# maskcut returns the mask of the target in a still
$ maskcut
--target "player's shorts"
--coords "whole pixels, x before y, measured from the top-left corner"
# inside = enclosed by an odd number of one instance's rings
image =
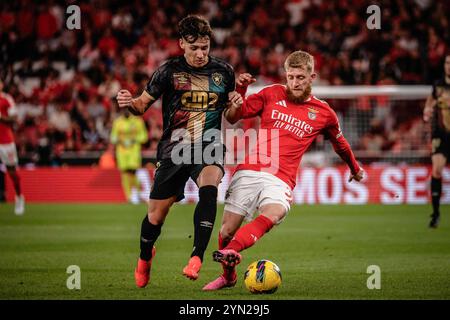
[[[120,171],[132,170],[136,170],[140,168],[142,164],[142,158],[140,154],[140,151],[136,152],[135,150],[126,150],[124,151],[116,152],[116,156],[117,166]]]
[[[10,143],[8,144],[0,144],[0,161],[7,166],[17,166],[18,164],[18,159],[16,147],[15,143]]]
[[[450,157],[450,134],[443,134],[441,135],[436,135],[432,137],[432,155],[437,154],[443,154],[448,160]]]
[[[173,196],[176,196],[176,201],[180,201],[185,198],[184,193],[185,185],[190,177],[196,184],[197,179],[204,167],[208,166],[208,164],[174,164],[171,159],[165,159],[158,162],[150,195],[150,199],[161,200],[167,199]],[[223,165],[214,163],[214,165],[220,168],[224,175],[224,170]]]
[[[252,220],[254,213],[267,204],[281,204],[286,210],[287,214],[290,209],[290,205],[292,201],[292,192],[290,187],[283,181],[270,173],[250,170],[238,170],[233,176],[225,197],[225,210],[244,216],[246,220]]]

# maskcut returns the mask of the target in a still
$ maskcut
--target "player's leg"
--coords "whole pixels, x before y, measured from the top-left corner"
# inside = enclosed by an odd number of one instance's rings
[[[142,158],[140,152],[140,148],[135,147],[130,150],[130,156],[128,160],[128,164],[127,171],[129,175],[128,179],[130,183],[130,202],[137,205],[140,201],[139,193],[140,187],[139,182],[137,178],[136,172],[142,165]]]
[[[240,262],[240,254],[233,250],[226,250],[227,246],[233,238],[245,218],[251,221],[253,213],[256,211],[257,203],[257,198],[263,187],[259,178],[253,174],[249,174],[249,170],[243,170],[235,173],[232,178],[225,196],[225,206],[221,229],[218,238],[219,242],[219,246],[218,250],[213,252],[213,261],[221,262],[223,270],[223,274],[213,281],[208,284],[202,289],[208,291],[221,289],[225,287],[230,287],[235,285],[236,279],[235,265]],[[238,263],[228,263],[232,260]]]
[[[129,202],[133,204],[139,204],[140,200],[139,199],[139,186],[136,174],[136,169],[128,169],[126,172],[128,176],[129,186]]]
[[[260,180],[261,190],[255,195],[257,198],[257,207],[260,213],[259,216],[249,223],[240,228],[229,243],[224,249],[224,255],[217,260],[229,265],[238,264],[241,256],[236,254],[252,246],[266,233],[271,230],[274,225],[279,224],[283,220],[290,208],[290,203],[292,200],[292,192],[287,184],[271,174],[261,172],[256,175]]]
[[[7,171],[12,181],[16,196],[18,196],[22,195],[20,180],[20,178],[18,174],[15,166],[7,166]]]
[[[284,205],[277,203],[269,203],[260,207],[260,215],[252,221],[239,229],[224,250],[233,250],[236,252],[240,252],[252,246],[266,233],[271,230],[274,225],[280,223],[286,215],[286,209]]]
[[[129,167],[128,162],[129,156],[129,152],[121,150],[117,150],[116,153],[116,160],[118,169],[120,170],[121,180],[122,189],[124,193],[125,197],[127,201],[130,201],[131,189],[131,185],[130,176],[128,172],[127,171]]]
[[[239,227],[242,221],[243,216],[231,213],[228,217],[235,221],[225,224],[229,229],[221,228],[222,239],[219,238],[219,245],[223,247],[213,253],[214,260],[222,263],[224,273],[216,279],[205,286],[203,290],[207,291],[218,290],[227,287],[235,286],[237,278],[235,269],[236,265],[240,263],[241,257],[239,252],[254,245],[257,241],[275,225],[280,223],[286,215],[287,211],[285,204],[275,203],[271,203],[268,199],[268,203],[261,206],[260,210],[261,214],[254,220],[240,228]],[[240,221],[237,217],[242,217]],[[225,245],[226,241],[229,243]]]
[[[217,209],[217,200],[218,186],[223,176],[223,169],[221,166],[211,165],[201,166],[201,170],[198,176],[195,180],[199,188],[199,199],[194,212],[194,242],[190,260],[183,270],[183,274],[191,280],[196,280],[202,264],[204,253],[206,251],[211,235],[214,226]],[[192,178],[196,177],[195,171]]]
[[[131,192],[129,177],[128,173],[126,171],[122,171],[120,172],[121,178],[121,183],[123,192],[127,201],[129,201]]]
[[[222,221],[222,225],[218,237],[218,247],[219,251],[224,249],[228,244],[231,240],[236,232],[238,230],[244,219],[245,215],[239,214],[231,211],[225,210],[223,216]],[[235,266],[229,266],[225,264],[222,264],[223,270],[223,274],[216,279],[204,286],[202,290],[209,291],[218,290],[227,287],[231,287],[235,285],[237,281],[237,276]]]
[[[2,145],[2,161],[6,166],[7,171],[12,181],[15,192],[15,214],[20,215],[24,214],[25,206],[25,200],[21,188],[20,177],[16,169],[18,162],[16,147],[14,143],[10,143],[12,144]]]
[[[438,227],[440,216],[440,202],[442,191],[442,173],[447,161],[446,157],[441,153],[436,153],[432,155],[432,170],[431,187],[431,191],[433,211],[430,222],[429,227],[434,228]]]
[[[161,200],[150,199],[148,207],[148,212],[141,223],[140,244],[140,254],[137,266],[135,270],[135,275],[136,285],[139,287],[144,287],[148,284],[150,276],[151,264],[156,251],[154,245],[160,234],[162,226],[171,206],[176,200],[176,196],[167,199]]]
[[[160,234],[163,224],[171,206],[176,202],[184,199],[184,187],[186,182],[189,177],[189,173],[182,170],[182,166],[177,166],[169,161],[163,161],[158,164],[149,200],[148,211],[141,224],[140,245],[140,255],[138,261],[138,265],[135,271],[135,279],[138,287],[144,287],[148,284],[152,260],[155,252],[154,245]]]

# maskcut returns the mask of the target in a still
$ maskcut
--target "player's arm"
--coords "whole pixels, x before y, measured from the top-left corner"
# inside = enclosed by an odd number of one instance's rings
[[[261,93],[256,94],[252,95],[245,99],[245,97],[248,85],[253,84],[256,80],[251,74],[247,73],[242,73],[236,80],[236,91],[230,92],[229,95],[229,107],[225,110],[224,115],[227,120],[232,124],[233,124],[242,119],[253,117],[259,114],[263,107],[263,102],[264,100]]]
[[[2,122],[11,125],[17,120],[17,110],[15,106],[15,103],[13,99],[10,95],[6,94],[5,97],[9,105],[7,109],[7,115],[2,115],[0,112],[0,122]]]
[[[227,109],[225,109],[224,113],[224,117],[226,118],[229,123],[233,124],[242,119],[242,109],[243,99],[241,95],[236,91],[234,91],[229,93],[229,104]]]
[[[119,108],[128,108],[131,113],[135,115],[141,115],[145,113],[145,112],[151,105],[156,99],[151,96],[148,92],[144,90],[140,96],[136,98],[132,98],[131,93],[127,90],[120,90],[116,98],[118,102]]]
[[[117,100],[120,108],[128,108],[131,113],[135,115],[140,115],[144,114],[147,110],[167,89],[168,84],[171,80],[170,75],[167,64],[165,64],[156,70],[153,74],[145,89],[139,97],[133,98],[131,94],[128,90],[120,90],[117,96]]]
[[[13,124],[16,120],[17,117],[14,115],[3,116],[0,112],[0,122],[2,122],[8,124]]]
[[[434,95],[429,95],[426,100],[425,105],[423,112],[423,119],[426,123],[427,122],[431,119],[434,108],[436,106],[437,100],[432,96]]]
[[[244,74],[240,74],[236,80],[236,91],[243,97],[245,97],[248,86],[255,82],[256,82],[256,80],[251,74],[247,73],[242,73]]]
[[[350,168],[351,174],[348,181],[351,182],[352,180],[361,181],[364,176],[364,172],[357,162],[353,152],[348,142],[343,135],[340,129],[339,123],[336,115],[333,111],[332,116],[331,124],[326,128],[326,134],[333,146],[334,150],[347,165]]]

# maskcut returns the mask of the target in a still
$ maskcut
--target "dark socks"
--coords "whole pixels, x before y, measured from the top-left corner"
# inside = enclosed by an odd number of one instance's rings
[[[142,221],[141,229],[140,246],[141,253],[140,251],[140,258],[148,262],[152,257],[152,250],[153,246],[160,234],[162,225],[154,225],[149,222],[147,214]]]
[[[216,186],[209,185],[208,186],[204,186],[199,189],[199,200],[194,213],[194,247],[191,256],[199,256],[201,260],[203,260],[203,256],[209,242],[214,225],[217,208],[217,195],[218,191]]]
[[[431,194],[432,198],[433,214],[439,214],[440,198],[441,198],[442,188],[442,179],[437,179],[433,177],[432,176],[431,183]]]

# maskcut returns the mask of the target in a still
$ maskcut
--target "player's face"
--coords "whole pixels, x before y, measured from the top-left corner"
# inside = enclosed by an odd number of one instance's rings
[[[450,77],[450,55],[447,55],[445,59],[444,67],[445,75],[448,77]]]
[[[304,68],[289,68],[286,72],[287,84],[287,88],[288,98],[296,103],[301,102],[308,98],[311,92],[312,81],[315,79],[316,75],[317,74],[309,72]]]
[[[187,41],[184,38],[180,39],[180,46],[184,51],[184,55],[188,64],[192,66],[197,68],[202,67],[208,63],[208,58],[210,47],[210,41],[209,37],[199,37],[196,41],[191,43]]]

